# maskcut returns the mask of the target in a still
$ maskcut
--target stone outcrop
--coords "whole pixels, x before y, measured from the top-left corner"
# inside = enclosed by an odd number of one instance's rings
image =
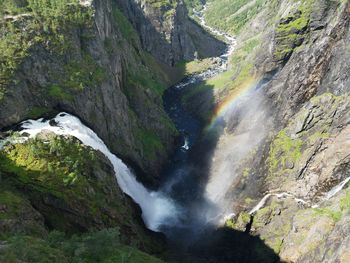
[[[162,248],[162,236],[149,231],[142,222],[140,208],[127,196],[119,188],[112,165],[103,154],[81,144],[77,139],[68,136],[64,137],[49,133],[41,132],[35,139],[31,139],[25,143],[5,146],[0,155],[1,182],[0,203],[0,230],[2,236],[21,235],[29,235],[43,238],[47,237],[48,233],[54,230],[69,234],[79,234],[89,231],[111,228],[119,228],[121,240],[126,244],[131,244],[145,251],[159,252]],[[31,150],[35,149],[34,156]]]
[[[298,8],[288,1],[282,1],[281,6],[287,7],[281,19],[265,36],[275,36],[273,41],[264,38],[261,51],[256,58],[255,69],[268,79],[261,87],[260,94],[263,98],[261,110],[266,112],[264,124],[269,120],[274,120],[265,138],[253,152],[245,158],[236,172],[240,178],[235,180],[235,187],[227,194],[235,200],[231,205],[235,211],[240,211],[234,219],[228,221],[227,225],[241,231],[246,231],[259,236],[286,262],[345,262],[349,261],[347,234],[349,222],[349,205],[347,180],[349,176],[349,94],[349,54],[346,44],[349,40],[349,21],[350,2],[319,1],[311,4],[306,20],[301,20],[306,11]],[[268,193],[272,194],[264,205],[250,216],[248,212]],[[234,125],[230,136],[236,136],[236,132],[242,120]],[[256,186],[260,188],[260,195],[254,191]]]
[[[200,58],[213,57],[221,55],[225,49],[226,45],[212,37],[194,21],[189,18],[186,8],[182,0],[163,1],[135,0],[129,1],[117,0],[118,4],[127,15],[139,33],[142,45],[146,51],[152,54],[161,61],[171,65],[182,60],[192,60],[196,58]]]
[[[151,31],[140,31],[140,38],[133,27],[117,6],[114,1],[83,2],[84,8],[92,8],[94,15],[92,21],[83,26],[73,25],[63,29],[64,45],[70,45],[63,53],[54,49],[50,39],[46,43],[39,42],[31,46],[27,54],[11,77],[11,81],[1,88],[4,95],[0,102],[0,128],[8,127],[29,117],[39,117],[43,114],[54,111],[67,111],[77,116],[95,131],[106,143],[110,149],[138,171],[140,178],[148,182],[154,182],[164,161],[172,149],[177,132],[163,109],[161,93],[169,84],[168,72],[173,72],[171,68],[159,63],[146,52],[151,52],[155,57],[168,63],[182,59],[191,59],[196,51],[200,54],[212,55],[225,45],[210,36],[189,20],[183,6],[179,3],[169,16],[169,25],[157,30],[149,24],[145,23],[148,9],[128,14],[129,18],[137,29],[141,24]],[[152,8],[152,14],[160,18],[168,15],[163,8]],[[17,22],[17,26],[26,27],[32,16],[26,17]],[[165,41],[159,34],[169,34],[173,40]],[[212,43],[212,52],[204,47],[207,42]],[[121,1],[125,4],[133,3],[136,9],[134,1]],[[199,45],[195,45],[193,41],[198,41]],[[148,19],[155,18],[151,15]]]

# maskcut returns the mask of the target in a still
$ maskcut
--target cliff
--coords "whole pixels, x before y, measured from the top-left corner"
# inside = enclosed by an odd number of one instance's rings
[[[152,262],[161,262],[145,253],[160,253],[164,249],[162,236],[151,232],[143,225],[140,218],[141,212],[131,199],[122,193],[118,186],[112,165],[101,153],[81,144],[77,139],[67,136],[58,136],[53,133],[46,131],[22,144],[7,145],[1,152],[0,157],[1,182],[0,201],[0,258],[2,262],[17,262],[24,260],[31,262],[46,262],[49,258],[51,262],[71,262],[77,260],[90,260],[95,261],[106,260],[114,258],[120,260],[128,253],[131,261],[143,258]]]
[[[162,93],[172,80],[168,75],[173,70],[157,61],[154,57],[161,58],[169,51],[168,47],[178,45],[169,43],[163,48],[148,50],[146,45],[142,45],[145,34],[138,35],[133,26],[120,10],[114,1],[73,1],[73,5],[67,5],[66,1],[51,5],[44,1],[19,1],[14,4],[10,1],[2,2],[1,29],[1,45],[4,51],[1,56],[1,73],[0,128],[4,128],[30,117],[35,118],[50,114],[54,111],[65,111],[73,113],[96,131],[112,150],[139,171],[143,172],[141,178],[151,183],[158,174],[163,163],[172,149],[177,133],[173,125],[163,109],[162,102]],[[189,52],[196,52],[196,46],[189,51],[177,47],[177,59],[187,58]],[[172,18],[170,26],[181,31],[189,29],[178,20]],[[196,37],[205,39],[222,46],[218,41],[201,31],[197,30]],[[129,16],[133,23],[144,23],[138,12]],[[175,9],[173,16],[185,16],[184,9]],[[153,35],[152,43],[164,44],[157,37]],[[161,8],[155,8],[160,16],[166,12]],[[152,37],[150,32],[147,36]]]
[[[170,65],[174,65],[178,62],[183,60],[188,61],[198,58],[216,57],[222,54],[226,47],[224,43],[218,41],[210,35],[194,21],[188,15],[187,10],[182,0],[174,0],[168,1],[158,0],[154,1],[146,0],[135,0],[129,1],[117,0],[118,4],[129,18],[132,23],[139,33],[142,45],[146,51],[150,53],[161,61]]]
[[[236,97],[236,103],[224,116],[226,130],[217,138],[213,160],[209,163],[211,179],[220,178],[217,172],[230,175],[226,181],[228,186],[223,198],[224,206],[238,215],[227,221],[227,226],[259,236],[286,262],[347,262],[349,258],[347,251],[349,244],[347,237],[349,205],[347,184],[348,180],[349,106],[349,53],[347,44],[349,40],[350,6],[349,1],[285,1],[266,3],[258,1],[232,4],[230,11],[221,9],[216,18],[212,16],[224,1],[209,1],[207,15],[212,24],[237,35],[237,45],[228,72],[208,81],[190,96],[213,97],[214,107],[202,99],[195,109],[213,108]],[[265,195],[265,202],[256,210],[252,210]],[[200,116],[207,119],[208,113],[202,110]],[[225,11],[227,19],[219,20]]]

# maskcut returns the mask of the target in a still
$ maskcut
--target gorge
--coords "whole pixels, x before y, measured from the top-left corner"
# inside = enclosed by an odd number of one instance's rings
[[[0,2],[1,46],[4,51],[0,57],[0,262],[302,262],[348,262],[350,245],[348,238],[350,227],[349,168],[350,124],[349,79],[350,2],[341,0],[300,1],[228,0],[129,0],[86,1],[76,0],[5,0]]]

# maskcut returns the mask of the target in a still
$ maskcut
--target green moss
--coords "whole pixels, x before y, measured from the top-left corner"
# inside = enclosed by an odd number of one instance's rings
[[[345,194],[340,201],[340,207],[342,211],[350,212],[350,188],[347,188]]]
[[[147,89],[152,91],[156,94],[160,96],[164,92],[165,88],[164,84],[163,84],[150,72],[149,68],[139,65],[139,67],[137,68],[129,68],[127,76],[127,84],[136,87],[140,87],[147,90]],[[130,93],[131,89],[126,90],[126,91],[129,96],[134,96],[132,95],[134,94]]]
[[[280,165],[281,169],[286,169],[286,165],[287,161],[294,163],[300,159],[302,153],[301,148],[304,143],[301,139],[293,139],[289,136],[287,134],[285,130],[281,130],[277,135],[271,145],[270,150],[269,159],[270,169],[270,173],[274,173]]]
[[[68,208],[70,203],[75,210],[77,205],[87,217],[94,218],[101,218],[98,220],[104,220],[105,214],[99,210],[107,205],[103,190],[108,181],[104,182],[98,181],[91,185],[91,172],[100,169],[96,162],[94,152],[90,149],[82,145],[76,139],[63,139],[59,137],[52,137],[50,134],[50,138],[46,141],[35,139],[31,139],[25,143],[7,146],[0,154],[0,169],[6,176],[6,180],[16,187],[22,188],[25,187],[31,199],[37,200],[45,196],[50,196]],[[61,230],[70,231],[74,231],[68,220],[62,220],[62,215],[59,210],[50,210],[45,210],[46,220],[51,226]],[[114,203],[109,210],[114,210],[113,205],[120,205]]]
[[[315,215],[324,215],[330,218],[334,221],[337,222],[341,219],[342,213],[341,211],[335,211],[329,208],[317,208],[313,209]]]
[[[120,10],[115,6],[113,6],[113,13],[114,21],[118,27],[120,29],[123,36],[129,43],[134,44],[139,41],[139,38],[137,33],[130,22]]]
[[[18,207],[22,206],[24,201],[24,200],[17,195],[16,196],[13,192],[6,190],[8,189],[1,188],[0,195],[0,204],[2,207],[6,207],[6,212],[2,211],[0,211],[0,220],[7,219],[11,219],[15,213]]]
[[[316,132],[312,135],[309,137],[309,141],[312,145],[313,144],[317,141],[321,139],[327,139],[331,136],[330,135],[328,132],[318,131]]]
[[[94,59],[88,54],[84,53],[82,59],[77,61],[71,60],[64,68],[64,76],[61,82],[64,88],[75,90],[82,90],[87,87],[93,87],[98,85],[102,82],[107,79],[107,75],[105,69],[98,65]]]
[[[283,19],[290,21],[287,23],[279,23],[276,29],[276,38],[277,44],[274,53],[276,60],[282,60],[289,56],[295,49],[301,45],[303,41],[306,36],[306,30],[309,24],[311,11],[312,1],[306,0],[302,0],[296,11],[294,16],[288,17]]]
[[[145,159],[150,160],[155,160],[160,153],[164,152],[163,146],[161,141],[159,137],[154,133],[143,129],[139,129],[136,135],[138,139],[138,141],[142,143],[143,147],[143,152]]]
[[[69,262],[67,257],[65,256],[63,252],[48,245],[46,241],[41,239],[27,236],[15,236],[7,240],[7,246],[1,251],[0,256],[1,261],[6,262],[27,262],[50,263],[61,263]]]
[[[6,92],[5,88],[0,86],[0,103],[2,101],[5,96],[5,92]]]
[[[202,0],[184,0],[184,2],[186,6],[190,16],[194,15],[193,14],[193,9],[197,10],[201,10],[203,6],[202,2],[200,1]]]
[[[48,89],[48,95],[54,98],[56,98],[62,100],[72,100],[73,98],[71,94],[70,94],[65,90],[60,87],[61,86],[55,85],[51,85]]]
[[[175,13],[175,9],[177,5],[177,1],[175,0],[146,0],[146,3],[150,4],[150,6],[156,9],[161,9],[164,13],[164,17],[167,17]]]
[[[85,167],[89,164],[94,164],[95,157],[93,152],[73,139],[66,140],[58,137],[51,137],[48,142],[35,139],[31,139],[23,144],[18,144],[11,146],[7,146],[4,151],[0,153],[0,168],[5,172],[16,175],[16,179],[23,183],[28,183],[35,182],[37,189],[46,192],[55,193],[61,197],[60,190],[68,186],[75,185],[76,190],[81,191],[87,184],[85,176]]]
[[[290,222],[286,222],[281,228],[276,228],[270,233],[274,236],[273,237],[270,242],[267,243],[274,251],[278,255],[281,251],[283,245],[283,241],[286,235],[288,234],[292,227]]]
[[[32,119],[36,119],[40,117],[42,117],[50,112],[51,110],[45,107],[34,107],[30,109],[28,113],[27,117]]]

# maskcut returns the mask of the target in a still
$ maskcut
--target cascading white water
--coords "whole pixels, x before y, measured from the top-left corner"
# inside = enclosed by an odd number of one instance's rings
[[[146,189],[142,184],[137,181],[135,177],[125,164],[111,152],[100,138],[89,128],[84,125],[78,118],[66,113],[59,113],[53,120],[55,125],[50,125],[51,121],[42,119],[34,120],[28,120],[23,122],[21,126],[23,129],[20,134],[28,133],[30,137],[34,137],[43,130],[51,131],[58,135],[70,135],[80,140],[83,144],[91,147],[103,153],[110,161],[112,163],[118,184],[124,193],[130,196],[135,202],[139,204],[142,210],[142,216],[145,223],[148,228],[155,231],[158,231],[159,227],[167,222],[170,224],[175,224],[180,212],[179,207],[171,200],[159,192],[153,192]]]
[[[328,192],[324,193],[324,197],[320,201],[313,204],[311,202],[303,200],[303,199],[296,197],[290,193],[282,192],[284,193],[274,193],[276,194],[269,193],[264,196],[259,202],[249,213],[250,214],[254,214],[265,206],[267,202],[270,197],[275,196],[280,199],[280,198],[284,198],[288,197],[292,198],[298,203],[300,203],[306,206],[314,208],[318,208],[322,203],[329,200],[340,192],[350,180],[350,177],[348,177],[335,186]]]

